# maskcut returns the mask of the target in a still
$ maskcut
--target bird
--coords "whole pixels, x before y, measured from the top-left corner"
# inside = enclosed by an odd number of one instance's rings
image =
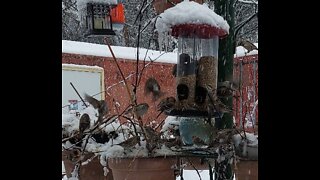
[[[147,141],[146,147],[149,151],[150,152],[159,145],[160,137],[159,133],[158,133],[152,128],[148,126],[145,126],[144,128],[146,143]]]
[[[163,99],[162,99],[157,106],[158,110],[159,111],[161,112],[156,116],[156,120],[163,112],[169,112],[175,107],[176,99],[173,97],[167,97]],[[163,123],[161,121],[161,123],[159,125]]]
[[[157,106],[159,112],[160,111],[168,111],[170,110],[175,106],[176,100],[174,97],[167,97],[163,99],[162,99]]]
[[[146,103],[143,103],[139,104],[128,109],[125,113],[125,114],[129,114],[129,113],[133,114],[138,117],[142,117],[148,110],[149,109],[149,105]]]
[[[94,108],[98,110],[99,114],[100,117],[100,115],[103,116],[108,113],[108,108],[107,104],[105,100],[100,100],[100,101],[87,94],[85,94],[85,100],[91,104]]]
[[[194,145],[201,146],[206,145],[206,143],[200,138],[196,136],[192,136],[192,141]]]
[[[79,132],[82,137],[83,132],[87,129],[90,128],[90,118],[88,114],[84,113],[80,118],[79,123]]]
[[[149,78],[148,78],[145,84],[144,91],[145,95],[149,95],[151,92],[152,96],[152,100],[155,101],[157,100],[165,94],[165,93],[161,91],[161,88],[158,82],[155,78],[151,77]]]
[[[229,108],[229,107],[222,103],[220,99],[212,93],[212,88],[209,86],[206,87],[207,91],[207,94],[211,103],[212,104],[214,109],[219,113],[231,113],[232,111],[233,110]]]
[[[214,107],[215,105],[216,111],[218,111],[224,113],[232,113],[233,110],[231,109],[227,106],[226,106],[218,97],[215,101]]]
[[[233,82],[227,81],[223,81],[225,82],[218,82],[217,87],[217,96],[220,97],[228,97],[233,95],[233,92],[237,90],[238,86]]]
[[[258,49],[254,44],[247,40],[242,39],[240,40],[239,40],[237,44],[239,45],[237,46],[242,46],[247,50],[247,54],[248,53],[253,50],[258,50]]]
[[[140,140],[139,136],[135,136],[131,137],[124,141],[118,144],[115,144],[121,146],[124,148],[129,148],[135,146]]]

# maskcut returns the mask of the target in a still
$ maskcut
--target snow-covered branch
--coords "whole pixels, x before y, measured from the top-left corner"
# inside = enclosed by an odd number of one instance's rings
[[[238,2],[243,3],[250,4],[254,4],[258,5],[258,1],[250,0],[238,0]]]
[[[241,28],[249,22],[256,16],[258,15],[258,12],[257,12],[252,15],[247,19],[243,21],[237,25],[235,27],[235,35],[236,37],[238,33]]]

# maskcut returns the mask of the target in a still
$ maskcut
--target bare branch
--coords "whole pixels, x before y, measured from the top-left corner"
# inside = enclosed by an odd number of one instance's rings
[[[241,28],[243,27],[249,22],[256,16],[258,15],[258,12],[257,12],[252,15],[247,19],[235,26],[235,35],[236,37],[238,33]]]
[[[250,0],[238,0],[239,3],[251,4],[255,4],[258,5],[258,1]]]

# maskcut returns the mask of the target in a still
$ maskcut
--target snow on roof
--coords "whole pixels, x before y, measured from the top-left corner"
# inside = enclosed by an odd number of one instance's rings
[[[220,28],[228,32],[229,32],[229,26],[227,22],[220,16],[218,15],[205,4],[199,4],[195,2],[191,1],[184,1],[180,3],[179,3],[173,7],[166,10],[162,13],[158,16],[160,16],[157,20],[156,25],[156,29],[160,32],[169,32],[171,27],[175,25],[186,24],[205,24]]]
[[[236,47],[236,54],[234,54],[234,57],[241,57],[245,56],[254,55],[258,54],[258,50],[254,50],[249,52],[250,53],[246,53],[248,52],[243,46],[240,46]],[[253,43],[257,48],[258,48],[258,43]]]
[[[106,57],[112,57],[111,53],[107,45],[96,44],[83,42],[70,41],[66,40],[62,40],[62,52],[64,53],[77,54],[88,55]],[[139,60],[143,60],[147,52],[146,62],[147,61],[158,59],[155,62],[171,63],[176,64],[177,62],[177,54],[172,52],[163,52],[152,50],[148,50],[143,48],[139,48]],[[111,47],[116,57],[117,58],[121,58],[125,59],[136,60],[137,50],[137,48],[130,47],[112,46]]]
[[[101,3],[106,4],[104,3],[111,5],[116,5],[118,0],[77,0],[77,3],[78,9],[82,9],[84,5],[85,6],[87,3]]]

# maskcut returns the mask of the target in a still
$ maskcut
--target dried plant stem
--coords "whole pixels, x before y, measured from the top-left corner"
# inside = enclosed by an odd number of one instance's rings
[[[132,104],[134,104],[134,101],[132,96],[131,93],[130,89],[127,82],[126,83],[126,79],[118,63],[117,64],[117,60],[109,43],[106,37],[105,40],[105,41],[108,46],[109,49],[112,55],[114,61],[121,75],[127,90],[131,103]]]
[[[193,168],[194,168],[198,175],[200,179],[201,180],[202,180],[201,176],[198,170],[193,164],[189,158],[187,158],[187,159]]]

